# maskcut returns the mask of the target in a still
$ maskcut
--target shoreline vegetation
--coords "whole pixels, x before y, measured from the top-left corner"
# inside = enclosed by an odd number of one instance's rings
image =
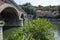
[[[54,29],[50,21],[48,19],[42,18],[42,19],[38,18],[36,20],[33,20],[25,23],[25,25],[23,27],[20,27],[17,30],[13,31],[11,30],[12,31],[12,34],[10,36],[9,35],[4,36],[5,37],[4,40],[55,40],[55,38],[54,38]],[[6,31],[8,32],[9,30]],[[10,33],[7,33],[10,34]],[[4,33],[5,33],[5,32]],[[5,34],[4,34],[5,35]]]

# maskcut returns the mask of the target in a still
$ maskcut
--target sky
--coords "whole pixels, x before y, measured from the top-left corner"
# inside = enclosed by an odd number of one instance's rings
[[[56,5],[60,5],[60,0],[14,0],[16,3],[21,5],[26,3],[30,3],[34,6],[36,6],[40,5],[44,6],[53,5],[51,6]]]

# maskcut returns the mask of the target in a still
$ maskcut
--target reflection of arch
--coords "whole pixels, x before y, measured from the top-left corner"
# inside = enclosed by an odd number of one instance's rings
[[[14,26],[17,25],[16,23],[19,19],[18,13],[16,9],[12,7],[8,7],[6,8],[1,12],[2,18],[5,22],[5,26]],[[5,28],[7,27],[3,27]]]

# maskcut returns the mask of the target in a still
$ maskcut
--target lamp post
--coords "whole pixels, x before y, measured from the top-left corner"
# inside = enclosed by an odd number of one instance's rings
[[[0,40],[3,40],[3,27],[5,24],[5,22],[1,20],[0,21]]]

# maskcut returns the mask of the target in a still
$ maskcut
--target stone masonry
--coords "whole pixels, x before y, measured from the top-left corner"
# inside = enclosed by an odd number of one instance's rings
[[[24,10],[15,3],[14,0],[0,0],[0,20],[3,20],[5,23],[5,25],[3,25],[8,27],[11,26],[23,26],[23,23],[27,18],[26,19],[27,15],[25,11],[24,13]],[[3,40],[3,30],[1,29],[3,29],[1,25],[0,30],[0,40]],[[23,15],[23,16],[22,17],[22,15]]]

